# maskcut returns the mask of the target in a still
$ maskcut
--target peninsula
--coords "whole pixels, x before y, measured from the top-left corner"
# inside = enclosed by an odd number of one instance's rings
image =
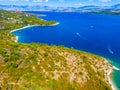
[[[15,38],[15,35],[10,34],[10,31],[30,25],[54,25],[58,23],[55,21],[47,21],[42,19],[38,19],[35,15],[31,15],[23,12],[11,12],[0,10],[0,63],[0,90],[30,90],[28,89],[35,90],[111,90],[115,88],[111,86],[111,82],[109,82],[109,76],[111,72],[114,68],[109,63],[109,62],[102,57],[89,53],[77,50],[75,50],[72,48],[68,48],[61,46],[55,46],[53,45],[49,46],[45,44],[33,43],[29,44],[25,44],[17,42],[16,43],[14,42]]]

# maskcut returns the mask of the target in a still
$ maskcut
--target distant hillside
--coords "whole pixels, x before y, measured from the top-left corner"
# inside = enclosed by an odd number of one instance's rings
[[[24,6],[14,5],[0,5],[0,9],[12,11],[20,10],[23,11],[49,11],[53,8],[46,6],[40,6],[38,5],[34,6],[24,5],[26,6],[22,5]]]
[[[120,4],[116,4],[116,5],[111,6],[111,10],[112,9],[120,10]]]
[[[109,6],[97,6],[91,5],[79,7],[58,7],[54,8],[52,7],[39,5],[33,6],[25,5],[21,6],[15,5],[0,5],[0,9],[12,11],[20,10],[23,11],[43,11],[58,12],[87,12],[102,13],[117,14],[119,14],[120,12],[120,4],[115,4],[117,5]]]

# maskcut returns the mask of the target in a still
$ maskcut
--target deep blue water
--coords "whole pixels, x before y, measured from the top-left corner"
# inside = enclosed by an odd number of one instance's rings
[[[114,64],[117,64],[118,67],[120,67],[120,15],[116,15],[100,14],[81,13],[71,13],[45,12],[33,12],[31,13],[40,14],[44,14],[48,16],[37,16],[48,20],[57,20],[60,24],[56,26],[40,26],[32,27],[18,31],[12,33],[20,37],[19,38],[18,41],[21,42],[25,43],[38,42],[42,43],[59,45],[63,45],[67,47],[72,47],[76,49],[82,50],[97,54],[105,57],[114,61]],[[120,73],[119,71],[115,71],[113,77],[116,84],[119,89],[120,87],[120,79],[118,76]]]

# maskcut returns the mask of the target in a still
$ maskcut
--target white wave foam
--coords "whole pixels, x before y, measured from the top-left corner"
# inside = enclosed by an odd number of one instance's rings
[[[120,69],[118,67],[114,66],[113,65],[113,69],[119,71]]]

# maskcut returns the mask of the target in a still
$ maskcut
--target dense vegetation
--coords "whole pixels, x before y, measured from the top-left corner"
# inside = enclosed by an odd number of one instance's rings
[[[25,13],[18,11],[20,12],[16,11],[18,12],[9,12],[1,10],[0,11],[0,28],[3,27],[4,27],[4,30],[12,30],[16,28],[18,28],[29,25],[53,25],[57,23],[56,21],[47,21],[42,19],[38,19],[35,15],[32,15]]]
[[[96,55],[76,50],[72,48],[66,48],[62,46],[55,46],[53,45],[49,46],[44,44],[34,43],[29,44],[17,43],[14,42],[15,36],[10,34],[9,32],[13,29],[24,26],[28,24],[40,24],[42,25],[43,21],[45,26],[46,24],[47,26],[49,21],[41,20],[43,19],[37,19],[35,16],[31,15],[30,16],[21,17],[22,24],[14,23],[13,23],[9,20],[5,19],[5,24],[7,25],[4,30],[0,30],[0,90],[111,90],[111,88],[107,81],[105,72],[111,68],[111,67],[105,59]],[[0,14],[8,15],[13,18],[14,17],[19,17],[22,13],[22,16],[26,15],[23,13],[8,12],[4,11],[0,11]],[[52,24],[56,22],[51,20]],[[34,23],[33,22],[31,23],[30,21],[34,21]],[[23,22],[26,21],[26,23]]]

